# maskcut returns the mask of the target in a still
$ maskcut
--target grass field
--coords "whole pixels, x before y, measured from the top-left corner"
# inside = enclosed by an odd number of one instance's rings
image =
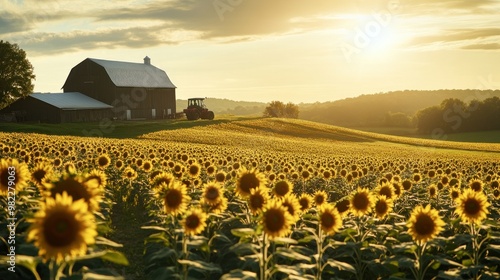
[[[41,279],[378,279],[498,279],[500,254],[500,153],[500,144],[438,141],[372,133],[298,120],[278,119],[242,119],[228,115],[213,122],[200,121],[132,122],[119,123],[102,138],[80,137],[79,130],[100,129],[98,123],[91,126],[69,125],[58,131],[77,136],[53,136],[20,132],[0,133],[2,203],[0,233],[4,242],[0,242],[0,279],[27,279],[37,276]],[[15,229],[16,273],[10,272],[7,257],[10,232],[5,221],[14,215],[19,221]],[[73,210],[61,195],[64,191],[85,207]],[[9,203],[8,181],[16,181],[15,204]],[[56,127],[44,125],[39,131],[55,132]],[[59,215],[49,211],[51,205],[58,205]],[[15,167],[16,175],[9,177],[9,167]],[[19,131],[35,129],[24,125]],[[44,226],[55,223],[57,230]],[[60,235],[60,239],[51,238],[49,234]],[[78,210],[80,215],[68,215]],[[15,214],[8,209],[15,206]]]

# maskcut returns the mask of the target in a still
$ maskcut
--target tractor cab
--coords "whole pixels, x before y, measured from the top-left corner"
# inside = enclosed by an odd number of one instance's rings
[[[191,98],[189,99],[188,100],[188,106],[187,108],[183,110],[188,120],[196,120],[200,118],[203,119],[213,120],[214,119],[214,115],[213,111],[209,111],[205,105],[204,102],[204,98]]]
[[[206,108],[206,106],[204,104],[204,98],[192,98],[188,99],[188,109],[193,108]]]

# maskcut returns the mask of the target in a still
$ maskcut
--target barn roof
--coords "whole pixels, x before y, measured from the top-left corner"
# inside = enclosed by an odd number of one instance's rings
[[[78,92],[66,92],[64,93],[34,93],[29,96],[51,105],[60,109],[66,110],[89,109],[101,109],[114,108],[109,105]]]
[[[166,72],[152,65],[143,63],[136,63],[117,61],[104,60],[100,59],[88,58],[104,68],[112,81],[116,86],[123,87],[161,88],[176,88],[167,75]]]

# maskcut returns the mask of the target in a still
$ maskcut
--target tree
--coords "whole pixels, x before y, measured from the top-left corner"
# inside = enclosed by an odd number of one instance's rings
[[[0,108],[5,107],[19,98],[27,96],[32,93],[34,87],[32,82],[35,78],[32,65],[26,57],[25,51],[19,48],[18,44],[11,44],[0,39]]]
[[[290,102],[285,105],[283,102],[279,101],[273,101],[265,108],[264,113],[264,117],[275,117],[294,118],[298,118],[299,113],[299,109],[298,105],[296,105]]]

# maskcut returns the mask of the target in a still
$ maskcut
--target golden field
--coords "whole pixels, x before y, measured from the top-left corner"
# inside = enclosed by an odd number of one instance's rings
[[[370,133],[299,120],[277,119],[255,119],[155,132],[143,135],[136,139],[111,139],[17,133],[0,133],[1,163],[0,177],[1,197],[1,279],[376,279],[498,279],[500,275],[500,144],[450,142],[415,139]],[[16,272],[8,271],[8,254],[15,239]],[[9,218],[17,218],[14,238],[8,228]]]

